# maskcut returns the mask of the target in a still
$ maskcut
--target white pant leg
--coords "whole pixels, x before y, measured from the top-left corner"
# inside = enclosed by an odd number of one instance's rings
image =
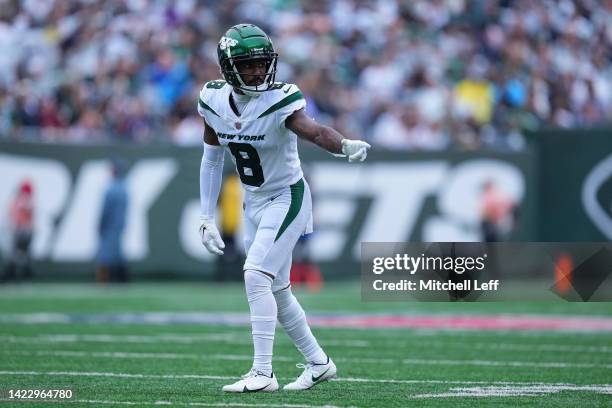
[[[247,216],[256,228],[252,239],[253,231],[249,231],[249,226],[245,224],[245,243],[248,247],[247,256],[244,267],[245,270],[258,270],[269,274],[275,277],[273,291],[285,287],[289,284],[289,275],[293,250],[298,240],[304,233],[312,231],[312,204],[309,186],[302,180],[293,186],[287,188],[267,201],[256,202],[252,200],[247,203]]]
[[[245,251],[245,254],[248,254],[250,248],[254,240],[257,229],[257,225],[256,221],[258,221],[255,217],[254,211],[250,211],[247,207],[243,213],[243,239]]]
[[[272,293],[272,278],[259,271],[246,270],[244,276],[246,292],[250,310],[250,316],[254,349],[253,367],[263,372],[268,376],[272,371],[272,364],[273,346],[276,322],[277,318],[277,310],[276,301]]]
[[[304,357],[306,361],[320,364],[326,362],[327,357],[312,333],[306,319],[305,312],[293,294],[290,287],[273,292],[276,303],[279,322]]]
[[[244,265],[246,290],[250,308],[254,349],[254,359],[253,366],[266,372],[271,371],[271,365],[275,323],[278,316],[276,301],[273,290],[288,289],[293,248],[301,235],[312,230],[312,205],[309,187],[303,180],[295,185],[287,188],[271,197],[247,198],[246,202],[244,226],[245,234],[244,240],[247,257]],[[302,317],[300,321],[292,324],[291,332],[299,336],[298,348],[307,350],[309,356],[319,355],[322,351],[311,334],[300,306],[294,298],[295,303],[291,302],[291,310],[286,310],[283,315],[292,320],[293,311],[301,312]],[[308,333],[304,337],[304,329]],[[295,309],[296,304],[299,310]]]
[[[274,280],[272,287],[272,291],[274,292],[290,287],[290,274],[292,263],[292,256],[287,258],[287,259],[285,264],[281,266],[278,274]]]

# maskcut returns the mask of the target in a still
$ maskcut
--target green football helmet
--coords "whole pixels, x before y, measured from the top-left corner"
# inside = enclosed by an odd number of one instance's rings
[[[222,74],[227,83],[234,87],[239,89],[246,94],[252,96],[257,96],[269,89],[275,80],[277,60],[278,55],[275,51],[271,40],[267,34],[258,27],[252,24],[239,24],[230,28],[219,41],[217,48],[218,60]],[[265,76],[263,82],[257,85],[248,85],[244,79],[245,73],[239,71],[236,64],[242,62],[251,61],[255,60],[264,61],[266,70]]]

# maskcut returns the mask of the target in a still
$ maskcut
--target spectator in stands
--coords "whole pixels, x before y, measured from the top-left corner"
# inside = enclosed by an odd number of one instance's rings
[[[125,140],[142,143],[158,140],[192,145],[197,114],[193,106],[203,82],[220,77],[215,62],[215,46],[223,27],[242,21],[257,22],[270,32],[283,58],[279,64],[277,81],[295,77],[309,104],[309,113],[347,134],[396,150],[443,149],[450,145],[464,149],[517,149],[523,144],[514,142],[522,129],[543,126],[589,126],[612,122],[612,1],[574,0],[545,0],[534,2],[510,0],[473,1],[459,0],[370,1],[356,0],[303,2],[232,0],[220,2],[178,1],[174,2],[54,0],[43,2],[11,0],[0,12],[0,138],[40,138],[53,141]],[[418,112],[408,112],[405,117],[417,117],[426,132],[419,143],[406,142],[405,131],[389,132],[389,124],[402,121],[403,112],[396,112],[398,102],[409,110],[415,105]]]
[[[125,228],[128,205],[128,197],[125,179],[127,164],[123,159],[114,158],[112,164],[112,172],[113,178],[105,193],[98,227],[99,239],[99,246],[97,254],[97,261],[98,265],[96,277],[98,282],[126,282],[130,279],[121,244],[123,232]]]

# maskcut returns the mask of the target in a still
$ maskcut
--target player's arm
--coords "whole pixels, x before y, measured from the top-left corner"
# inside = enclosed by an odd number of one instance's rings
[[[199,229],[203,245],[206,247],[209,252],[221,255],[225,246],[217,229],[214,217],[216,213],[216,208],[222,181],[222,175],[224,159],[224,152],[222,147],[214,130],[204,120],[204,134],[203,136],[204,146],[200,169],[200,194],[201,212],[200,216],[201,224]]]
[[[203,121],[204,125],[204,133],[203,137],[204,143],[209,145],[216,146],[220,146],[219,140],[217,135],[213,128],[209,126],[205,120]]]
[[[304,109],[299,109],[286,118],[285,122],[285,126],[301,138],[309,141],[319,146],[333,154],[339,155],[341,154],[347,156],[350,162],[365,160],[370,145],[364,141],[346,139],[338,132],[332,128],[318,123],[306,115]]]

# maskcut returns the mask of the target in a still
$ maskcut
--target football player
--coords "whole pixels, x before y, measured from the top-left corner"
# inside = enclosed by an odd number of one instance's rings
[[[338,156],[347,157],[349,162],[364,161],[371,146],[366,142],[346,139],[334,129],[319,124],[305,114],[305,99],[295,84],[275,82],[277,54],[269,37],[264,31],[251,23],[232,26],[219,41],[217,49],[218,61],[224,80],[211,81],[205,84],[199,95],[198,112],[204,119],[204,149],[200,172],[201,218],[200,233],[203,245],[212,253],[222,255],[224,247],[214,217],[221,182],[225,148],[231,153],[244,190],[244,229],[246,256],[244,278],[250,311],[254,352],[253,368],[237,382],[223,387],[226,392],[276,391],[279,386],[272,369],[273,343],[277,319],[307,361],[299,366],[305,370],[295,381],[285,386],[284,390],[304,390],[336,376],[336,366],[320,346],[310,330],[303,310],[291,291],[290,276],[293,249],[300,236],[312,232],[312,205],[309,187],[303,177],[297,147],[297,137],[305,139]]]

